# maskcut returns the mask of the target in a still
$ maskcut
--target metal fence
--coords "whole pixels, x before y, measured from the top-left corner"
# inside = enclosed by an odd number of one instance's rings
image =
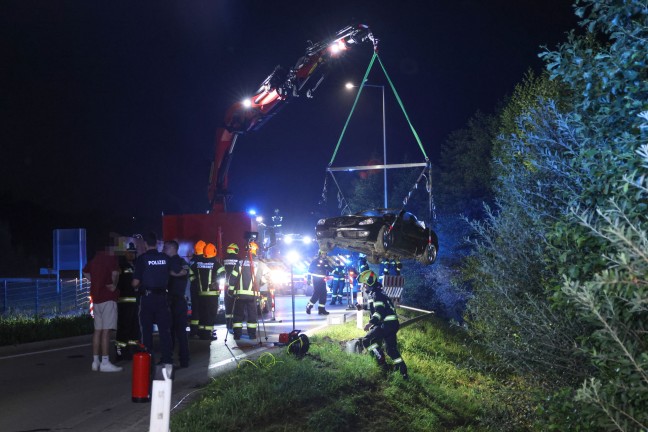
[[[87,279],[83,279],[29,278],[0,278],[0,287],[2,294],[0,301],[0,310],[3,316],[15,315],[44,316],[51,316],[84,313],[88,313],[90,306],[90,283]]]

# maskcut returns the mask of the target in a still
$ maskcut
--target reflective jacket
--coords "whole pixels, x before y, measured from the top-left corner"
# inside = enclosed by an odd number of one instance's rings
[[[387,326],[398,325],[398,317],[393,303],[389,297],[382,292],[382,289],[378,289],[374,288],[369,297],[369,310],[371,315],[369,323],[375,326],[379,326],[383,325]],[[383,288],[378,282],[374,283],[380,288]]]
[[[238,264],[232,271],[230,278],[230,286],[229,288],[231,293],[240,297],[251,297],[258,296],[259,287],[267,282],[267,277],[269,270],[266,264],[259,260],[255,259],[250,263],[249,259],[245,259]],[[255,281],[252,277],[251,263],[255,273]]]

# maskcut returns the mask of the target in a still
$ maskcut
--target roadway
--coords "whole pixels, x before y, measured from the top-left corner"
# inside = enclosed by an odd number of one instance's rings
[[[2,410],[0,417],[0,432],[70,431],[95,432],[148,431],[150,418],[150,403],[132,403],[131,398],[131,361],[117,363],[125,369],[116,373],[91,372],[92,353],[91,335],[40,342],[0,348],[0,406]],[[173,384],[172,411],[180,409],[200,393],[200,388],[222,373],[236,369],[238,360],[246,358],[254,359],[265,352],[277,352],[283,348],[274,346],[280,333],[292,331],[292,304],[290,295],[276,298],[275,322],[266,314],[265,321],[266,336],[260,323],[261,342],[244,338],[235,342],[229,334],[225,344],[225,326],[219,326],[217,341],[211,342],[194,338],[190,339],[191,364],[189,368],[177,370]],[[306,296],[295,296],[295,327],[309,334],[327,326],[328,322],[341,322],[344,315],[349,319],[355,319],[356,311],[349,311],[343,306],[326,306],[331,313],[330,318],[318,315],[315,307],[311,315],[305,314]]]

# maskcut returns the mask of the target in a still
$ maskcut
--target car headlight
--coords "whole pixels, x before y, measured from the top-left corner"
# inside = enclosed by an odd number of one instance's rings
[[[375,223],[377,221],[373,218],[368,218],[370,219],[366,219],[358,223],[360,224],[357,224],[362,226],[365,225],[370,225]]]
[[[326,219],[322,219],[318,220],[317,224],[318,226],[320,225],[324,225],[326,223]]]

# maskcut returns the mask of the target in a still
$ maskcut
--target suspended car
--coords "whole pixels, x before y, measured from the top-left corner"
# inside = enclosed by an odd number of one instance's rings
[[[414,214],[396,209],[384,209],[380,208],[367,210],[351,215],[320,219],[316,227],[316,237],[321,250],[328,251],[336,247],[366,254],[369,262],[378,263],[383,258],[415,259],[423,264],[428,265],[434,263],[437,257],[438,247],[438,239],[436,233],[425,225],[423,221],[418,220]]]

